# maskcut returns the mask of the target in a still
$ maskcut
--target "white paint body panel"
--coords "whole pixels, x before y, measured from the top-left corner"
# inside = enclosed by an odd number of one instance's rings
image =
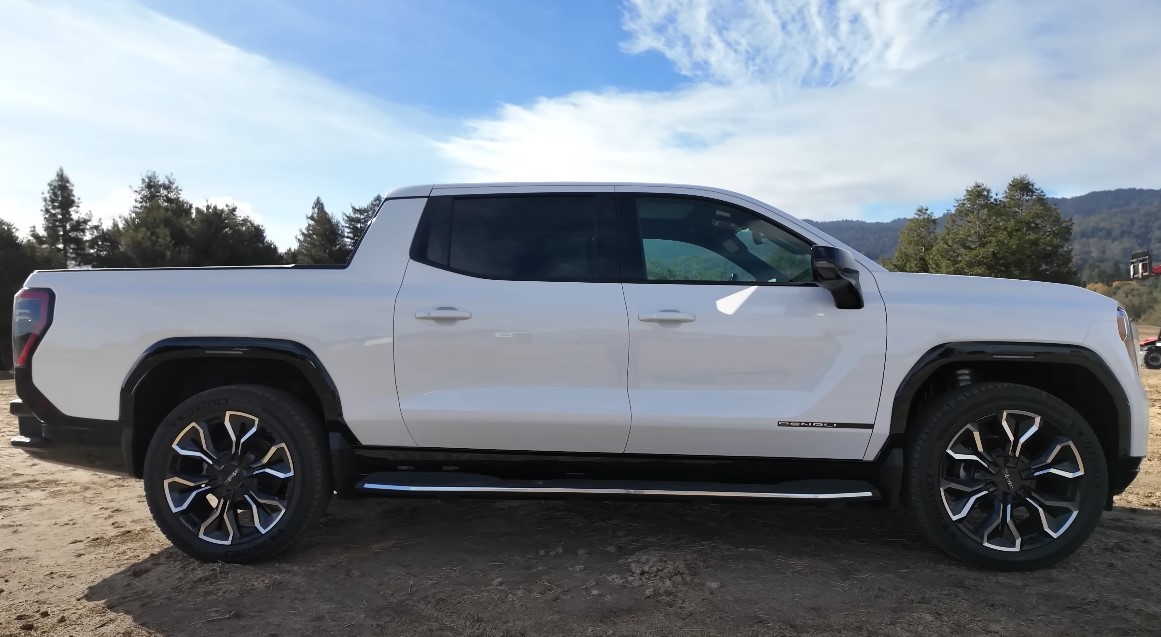
[[[888,437],[894,392],[926,351],[947,342],[982,341],[1042,342],[1086,346],[1102,358],[1126,390],[1132,416],[1131,455],[1145,455],[1148,425],[1147,400],[1133,361],[1116,334],[1115,301],[1077,287],[980,278],[891,273],[820,230],[760,201],[724,190],[683,184],[425,184],[396,190],[381,210],[346,269],[257,268],[55,272],[34,272],[25,284],[56,291],[55,320],[34,355],[33,381],[66,416],[116,420],[121,385],[138,357],[153,343],[171,337],[227,336],[290,339],[311,349],[335,381],[347,423],[363,444],[540,450],[755,455],[831,458],[875,457]],[[730,315],[718,309],[718,301],[746,287],[488,281],[408,263],[409,246],[428,194],[633,191],[711,196],[761,213],[818,243],[849,249],[860,265],[867,308],[837,311],[818,288],[758,287]],[[776,431],[770,423],[799,416],[808,421],[874,422],[874,430]],[[417,309],[464,305],[473,318],[460,324],[440,325],[414,319]],[[697,315],[697,321],[668,328],[638,322],[637,313],[677,308]]]
[[[65,415],[108,420],[118,419],[120,389],[133,364],[148,347],[165,338],[208,336],[275,338],[297,341],[315,352],[337,386],[345,419],[356,436],[366,443],[399,446],[415,445],[401,419],[393,380],[392,309],[406,265],[409,246],[425,199],[399,199],[385,203],[349,268],[337,269],[256,268],[46,272],[33,273],[26,285],[52,288],[57,295],[53,324],[35,353],[32,381]]]
[[[878,409],[886,338],[886,316],[872,279],[863,287],[867,306],[860,310],[836,310],[831,294],[818,287],[722,285],[624,284],[630,319],[629,392],[634,424],[627,452],[662,454],[862,459],[872,429],[779,427],[778,420],[871,425]],[[670,309],[694,315],[693,322],[666,324],[643,322],[637,316]]]
[[[887,272],[874,275],[888,311],[888,336],[883,398],[874,430],[865,458],[875,457],[888,435],[894,394],[908,373],[926,352],[944,343],[983,341],[1045,343],[1085,346],[1097,353],[1115,374],[1130,400],[1132,415],[1131,455],[1144,455],[1148,426],[1147,408],[1148,402],[1135,365],[1118,336],[1115,318],[1116,302],[1102,295],[1076,286],[992,278]]]
[[[622,453],[629,433],[630,412],[626,389],[628,334],[621,284],[488,280],[450,272],[411,261],[397,303],[395,326],[398,387],[404,420],[419,446],[455,448]],[[455,321],[417,320],[417,312],[440,307],[454,307],[471,313],[471,319]]]

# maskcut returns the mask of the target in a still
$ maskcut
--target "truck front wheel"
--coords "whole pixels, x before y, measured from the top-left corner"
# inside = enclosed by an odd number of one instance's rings
[[[1078,412],[1061,400],[1033,387],[1002,383],[983,383],[960,387],[935,400],[913,425],[916,431],[910,443],[906,484],[913,518],[920,531],[936,545],[963,562],[994,570],[1031,570],[1055,564],[1075,551],[1093,533],[1106,500],[1108,479],[1105,459],[1096,435]]]
[[[1144,359],[1145,366],[1150,369],[1161,369],[1161,347],[1154,347],[1149,349],[1145,352]]]
[[[164,419],[153,437],[146,455],[143,475],[146,500],[159,529],[179,549],[199,560],[250,563],[270,558],[288,548],[316,525],[333,494],[323,427],[311,410],[291,395],[272,388],[255,385],[232,385],[209,390],[185,400]]]

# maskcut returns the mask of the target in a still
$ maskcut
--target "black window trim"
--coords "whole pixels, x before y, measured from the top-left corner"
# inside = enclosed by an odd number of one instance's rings
[[[555,192],[455,194],[435,195],[428,197],[412,242],[410,252],[410,260],[441,270],[477,279],[503,281],[526,282],[581,283],[622,283],[619,242],[614,196],[612,192],[562,192]],[[590,197],[594,199],[596,210],[596,264],[598,276],[591,278],[549,278],[519,279],[491,276],[462,270],[428,259],[427,254],[433,218],[438,214],[449,214],[454,200],[479,199],[544,198],[546,197]]]
[[[617,190],[616,195],[616,206],[621,248],[620,252],[622,283],[629,284],[671,285],[707,285],[745,287],[759,286],[764,287],[819,287],[816,282],[707,281],[703,280],[649,280],[646,274],[642,247],[643,243],[637,223],[633,199],[639,197],[671,198],[697,200],[720,206],[725,206],[745,211],[767,221],[779,229],[811,246],[819,244],[757,210],[713,197],[682,193],[624,190]]]

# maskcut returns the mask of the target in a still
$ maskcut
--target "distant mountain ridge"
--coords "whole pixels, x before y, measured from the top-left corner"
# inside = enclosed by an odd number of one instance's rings
[[[1073,251],[1078,268],[1085,282],[1105,282],[1126,277],[1130,253],[1146,248],[1154,251],[1154,261],[1161,261],[1161,189],[1123,188],[1111,190],[1096,191],[1074,197],[1049,199],[1065,216],[1074,220]],[[870,222],[857,220],[809,221],[814,225],[874,259],[879,260],[892,254],[897,246],[899,234],[908,218],[898,218],[890,221]],[[942,218],[946,211],[932,211]]]

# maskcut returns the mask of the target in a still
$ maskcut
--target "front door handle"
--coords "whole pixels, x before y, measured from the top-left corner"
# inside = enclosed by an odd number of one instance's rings
[[[421,320],[440,320],[457,321],[470,319],[472,316],[471,312],[457,308],[451,307],[437,307],[424,309],[417,311],[415,317]]]
[[[674,310],[662,310],[657,312],[639,314],[639,321],[653,323],[687,323],[692,322],[696,319],[695,315]]]

